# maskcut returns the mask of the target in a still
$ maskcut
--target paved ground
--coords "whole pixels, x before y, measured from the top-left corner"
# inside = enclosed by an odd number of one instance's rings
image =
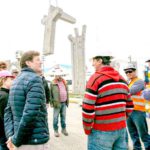
[[[49,119],[50,137],[50,150],[87,150],[87,137],[84,133],[83,131],[82,124],[81,107],[80,108],[79,104],[74,103],[70,103],[69,108],[67,110],[67,129],[69,133],[69,136],[65,136],[61,134],[61,136],[57,138],[57,137],[54,136],[54,133],[52,127],[52,123],[53,109],[51,108],[49,108]],[[132,149],[131,142],[130,140],[130,150]],[[148,123],[150,127],[150,120],[148,120]],[[58,130],[61,131],[61,130],[62,129]],[[142,149],[144,150],[144,148]]]
[[[50,143],[50,150],[86,150],[86,148],[87,136],[84,134],[82,126],[81,106],[80,108],[79,105],[74,103],[70,103],[69,108],[67,110],[67,130],[69,134],[69,136],[65,136],[61,134],[60,138],[59,136],[58,138],[54,136],[54,133],[52,127],[52,118],[53,112],[52,108],[49,108],[49,118],[50,138],[51,136]],[[61,127],[60,130],[58,131],[61,131]]]

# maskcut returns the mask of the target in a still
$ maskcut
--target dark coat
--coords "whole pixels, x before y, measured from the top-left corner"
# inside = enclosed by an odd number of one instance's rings
[[[42,80],[39,75],[36,74],[32,69],[28,68],[23,68],[19,76],[14,80],[12,87],[11,87],[7,106],[5,110],[4,120],[5,122],[5,130],[7,138],[11,137],[13,144],[18,147],[18,146],[23,145],[33,145],[42,144],[46,143],[49,139],[49,134],[47,118],[46,99]]]
[[[51,98],[51,94],[50,89],[48,85],[48,81],[46,80],[44,76],[42,76],[42,79],[45,92],[46,100],[47,105],[49,102],[50,104]]]
[[[52,82],[51,87],[51,91],[52,97],[51,102],[54,108],[60,108],[61,107],[60,98],[60,91],[58,85],[57,80],[54,79]],[[66,88],[67,95],[66,104],[68,108],[69,102],[69,98],[68,87],[66,82],[63,78],[62,81],[64,84]]]
[[[9,92],[9,90],[4,88],[1,88],[0,91],[0,145],[1,143],[4,147],[6,141],[7,141],[4,130],[4,110],[7,104]]]
[[[9,89],[1,88],[0,89],[0,117],[3,121],[4,115],[4,110],[7,104],[9,92]]]

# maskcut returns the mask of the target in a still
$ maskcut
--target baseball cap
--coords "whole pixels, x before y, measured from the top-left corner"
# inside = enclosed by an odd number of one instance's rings
[[[5,77],[10,77],[14,78],[14,76],[7,70],[4,70],[0,71],[0,78]]]
[[[124,69],[124,71],[131,70],[136,70],[136,66],[135,65],[130,63],[130,64],[127,65]]]

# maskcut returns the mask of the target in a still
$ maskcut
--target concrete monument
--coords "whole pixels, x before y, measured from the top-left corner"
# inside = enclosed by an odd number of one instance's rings
[[[42,20],[42,24],[46,25],[45,26],[44,38],[43,47],[43,55],[47,55],[55,53],[54,52],[54,45],[55,33],[56,23],[58,19],[60,19],[69,23],[75,24],[74,23],[76,22],[75,18],[74,18],[66,13],[64,12],[63,11],[61,8],[55,7],[51,5],[50,4],[49,13],[48,11],[48,16],[45,15]]]
[[[75,37],[71,36],[73,35],[69,35],[69,37],[68,37],[71,42],[71,47],[72,63],[72,77],[73,89],[73,93],[78,94],[84,94],[86,81],[86,74],[85,57],[85,39],[86,27],[85,24],[82,28],[82,33],[80,36],[78,30],[79,29],[75,28]]]

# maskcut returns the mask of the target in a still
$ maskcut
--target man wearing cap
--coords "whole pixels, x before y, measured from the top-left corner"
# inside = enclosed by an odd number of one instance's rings
[[[133,103],[130,97],[128,86],[126,82],[122,76],[115,70],[110,66],[111,58],[113,57],[107,56],[103,56],[99,55],[92,58],[92,64],[95,69],[95,73],[92,75],[87,83],[82,107],[83,111],[82,110],[83,124],[84,130],[86,135],[88,135],[88,150],[98,150],[105,149],[110,150],[114,149],[127,150],[126,135],[126,118],[131,114],[133,107]]]
[[[12,71],[12,75],[16,78],[17,77],[19,73],[18,69],[13,69]]]
[[[61,125],[62,131],[60,132],[66,136],[68,136],[68,133],[66,129],[66,107],[67,107],[69,103],[68,92],[67,82],[63,79],[61,70],[56,70],[54,77],[55,75],[55,77],[51,84],[51,93],[52,95],[51,102],[54,108],[53,115],[53,121],[54,135],[57,137],[61,136],[60,135],[58,131],[58,123],[59,117],[60,115]]]
[[[40,59],[40,55],[38,51],[26,51],[22,56],[20,62],[21,70],[22,68],[21,72],[18,76],[14,81],[10,90],[10,93],[7,106],[5,110],[4,118],[5,128],[6,137],[8,138],[7,144],[10,149],[14,147],[15,149],[16,150],[49,150],[48,146],[49,146],[48,142],[49,138],[49,133],[47,117],[46,100],[45,93],[42,80],[40,76],[37,73],[41,71],[41,67],[42,63]]]
[[[127,120],[127,122],[129,133],[131,137],[133,144],[133,148],[136,150],[142,150],[142,148],[140,140],[141,139],[144,144],[144,146],[146,150],[150,150],[150,136],[148,133],[148,128],[146,120],[146,112],[145,114],[146,109],[145,107],[146,101],[142,96],[142,92],[145,88],[145,85],[143,80],[137,77],[136,68],[133,64],[129,64],[124,70],[129,80],[129,84],[128,85],[130,90],[131,96],[132,101],[133,99],[134,105],[134,109],[131,115]]]
[[[147,66],[146,67],[144,73],[144,79],[146,86],[150,86],[150,59],[145,62],[149,65]]]

